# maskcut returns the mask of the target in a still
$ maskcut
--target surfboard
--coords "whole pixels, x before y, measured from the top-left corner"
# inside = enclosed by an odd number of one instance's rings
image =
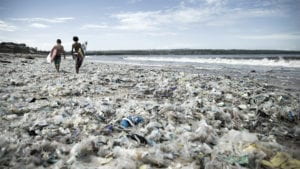
[[[82,56],[83,59],[85,57],[80,47],[78,52],[80,56]]]
[[[81,45],[82,47],[79,51],[81,55],[83,56],[84,59],[85,55],[83,55],[83,53],[86,54],[86,51],[87,51],[87,41]],[[81,49],[83,49],[81,50]],[[82,50],[84,50],[82,51]]]
[[[52,52],[51,57],[52,61],[54,59],[57,53],[57,49],[54,49]]]
[[[46,59],[47,63],[51,63],[51,52],[50,52],[47,57]]]
[[[57,49],[54,49],[53,51],[49,53],[46,59],[48,63],[54,62],[53,61],[53,60],[57,53]]]

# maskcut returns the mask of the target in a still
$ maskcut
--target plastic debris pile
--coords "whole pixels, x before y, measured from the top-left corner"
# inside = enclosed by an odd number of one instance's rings
[[[0,71],[2,76],[0,82],[0,128],[1,132],[0,141],[0,168],[117,168],[128,169],[137,168],[141,169],[156,168],[202,168],[206,169],[245,168],[270,168],[295,169],[300,167],[299,137],[300,133],[299,118],[300,107],[299,92],[290,92],[251,77],[234,77],[198,73],[194,74],[170,69],[135,66],[85,63],[81,74],[77,75],[73,74],[73,67],[62,67],[66,70],[59,74],[54,73],[54,68],[40,59],[36,59],[32,62],[24,64],[21,59],[12,61],[14,65],[4,64]],[[73,64],[68,59],[65,64]]]

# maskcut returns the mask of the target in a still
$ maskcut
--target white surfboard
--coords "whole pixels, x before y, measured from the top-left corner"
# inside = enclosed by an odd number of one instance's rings
[[[83,52],[86,53],[87,47],[87,41],[83,43],[82,46]]]
[[[53,51],[49,53],[46,59],[48,63],[52,63],[53,61],[54,56],[55,57],[57,53],[57,49],[54,49]]]
[[[51,52],[50,52],[47,57],[47,59],[46,57],[47,63],[51,63]]]
[[[85,56],[82,51],[80,47],[78,52],[81,57],[84,58]]]

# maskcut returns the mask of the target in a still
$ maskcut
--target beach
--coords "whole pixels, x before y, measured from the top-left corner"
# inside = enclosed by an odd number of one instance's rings
[[[203,168],[207,169],[222,168],[267,168],[278,167],[271,162],[274,157],[280,157],[285,159],[281,164],[299,167],[300,153],[300,127],[299,123],[300,105],[300,87],[298,79],[299,68],[291,69],[280,68],[269,71],[246,69],[239,72],[228,70],[180,66],[149,66],[134,64],[103,63],[85,60],[79,74],[75,74],[75,65],[72,59],[62,59],[61,72],[57,73],[53,65],[46,62],[46,56],[29,58],[23,57],[17,57],[13,54],[0,54],[1,77],[0,84],[0,148],[0,168],[122,168],[126,169],[169,168]],[[282,72],[286,72],[291,75],[288,79]],[[282,78],[278,77],[279,72]]]

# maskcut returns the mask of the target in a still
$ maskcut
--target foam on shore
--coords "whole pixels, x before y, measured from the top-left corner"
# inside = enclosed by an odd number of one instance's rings
[[[265,58],[261,59],[240,59],[212,58],[205,58],[185,57],[143,57],[127,56],[129,57],[124,57],[124,60],[133,61],[143,61],[164,62],[170,62],[191,63],[195,63],[216,64],[220,64],[241,65],[247,65],[260,66],[281,67],[289,67],[300,68],[300,60],[283,60],[285,59],[274,60]]]

